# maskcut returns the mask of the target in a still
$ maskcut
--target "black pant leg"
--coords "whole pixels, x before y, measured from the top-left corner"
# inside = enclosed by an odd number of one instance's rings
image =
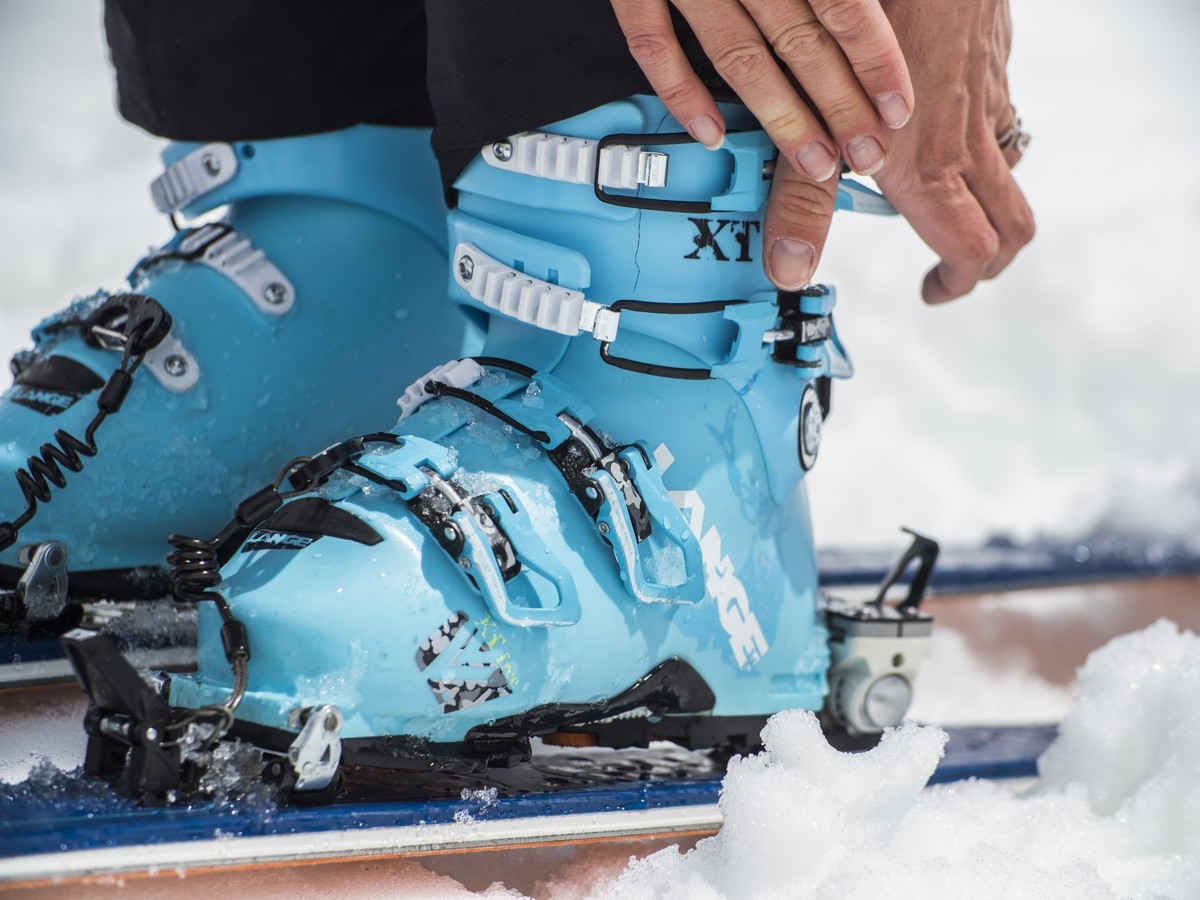
[[[106,0],[104,22],[117,78],[119,111],[127,120],[158,136],[189,141],[264,139],[335,130],[361,123],[428,127],[434,123],[426,89],[426,31],[422,0],[206,0],[202,3],[179,0]]]
[[[578,114],[622,97],[651,92],[648,82],[632,58],[608,0],[429,0],[427,10],[429,29],[429,89],[436,120],[433,142],[447,188],[481,147],[506,136]],[[676,31],[694,68],[720,99],[734,99],[717,75],[681,16],[673,14]]]

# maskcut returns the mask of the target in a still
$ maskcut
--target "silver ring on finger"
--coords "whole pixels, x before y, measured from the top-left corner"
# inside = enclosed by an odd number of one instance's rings
[[[1018,155],[1023,154],[1032,139],[1031,135],[1023,129],[1021,117],[1015,117],[1012,123],[1002,134],[998,135],[997,140],[1001,151],[1013,150]]]

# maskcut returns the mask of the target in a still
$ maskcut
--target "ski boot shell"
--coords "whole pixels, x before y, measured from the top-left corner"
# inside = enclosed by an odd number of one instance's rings
[[[785,708],[821,709],[829,692],[830,636],[820,598],[804,474],[817,458],[831,379],[851,371],[831,321],[835,297],[828,287],[779,294],[764,276],[758,250],[775,149],[742,108],[725,111],[732,131],[723,151],[709,152],[686,137],[656,98],[637,97],[486,147],[456,183],[460,206],[450,215],[451,297],[488,325],[484,354],[438,366],[404,393],[396,427],[345,441],[287,465],[212,541],[177,537],[173,571],[177,595],[200,603],[199,671],[171,677],[166,689],[178,729],[200,723],[287,756],[301,790],[324,789],[340,763],[461,772],[521,761],[532,735],[572,744],[630,745],[665,737],[687,746],[750,750],[766,717]],[[920,631],[912,614],[871,613],[896,634]]]
[[[226,206],[225,218],[188,227],[133,267],[129,291],[84,298],[37,326],[33,349],[14,358],[15,383],[0,398],[0,586],[29,598],[33,584],[56,570],[37,548],[58,545],[74,599],[138,599],[169,595],[165,569],[168,535],[179,530],[202,532],[218,529],[238,499],[261,484],[297,448],[324,444],[390,416],[397,389],[446,355],[462,352],[462,318],[432,300],[444,293],[444,205],[426,131],[362,126],[347,131],[296,138],[228,144],[172,144],[164,152],[165,171],[151,189],[161,211],[192,218]],[[120,409],[97,415],[115,400]]]

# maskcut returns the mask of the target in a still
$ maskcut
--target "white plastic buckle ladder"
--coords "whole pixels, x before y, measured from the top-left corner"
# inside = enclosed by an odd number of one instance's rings
[[[600,142],[592,139],[529,131],[517,134],[484,148],[482,158],[491,166],[508,171],[577,184],[598,184],[602,187],[632,190],[642,186],[658,188],[667,185],[668,154],[660,151],[645,151],[640,146],[612,145],[600,149]]]

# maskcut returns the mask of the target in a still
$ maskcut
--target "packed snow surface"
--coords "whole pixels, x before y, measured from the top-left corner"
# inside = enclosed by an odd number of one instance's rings
[[[812,714],[796,711],[775,715],[766,729],[766,753],[732,762],[720,802],[726,822],[720,833],[683,855],[672,847],[632,864],[616,881],[596,888],[592,897],[639,898],[889,898],[969,897],[974,898],[1194,898],[1200,896],[1200,703],[1200,638],[1162,620],[1146,630],[1118,638],[1093,654],[1080,672],[1078,695],[1062,721],[1060,737],[1039,762],[1041,780],[1023,796],[1000,784],[977,781],[925,788],[941,755],[946,735],[938,728],[907,725],[886,735],[877,748],[864,754],[841,754],[828,747]]]

